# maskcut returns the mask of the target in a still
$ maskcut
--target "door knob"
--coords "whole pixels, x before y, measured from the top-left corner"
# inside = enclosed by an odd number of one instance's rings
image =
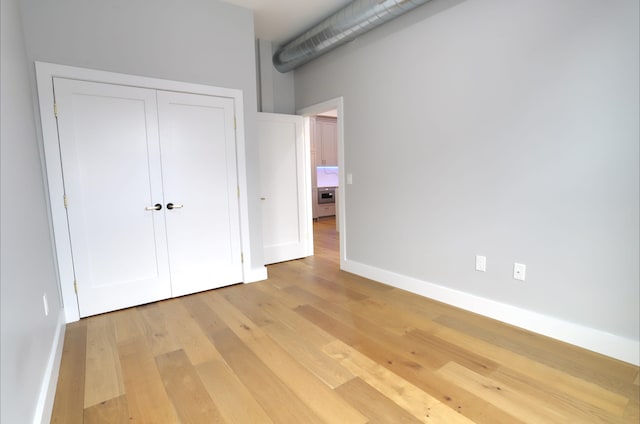
[[[168,203],[166,206],[168,210],[183,208],[183,206],[182,204],[178,204]]]
[[[160,210],[162,209],[162,205],[158,203],[157,203],[153,206],[145,207],[145,210],[151,211],[152,210]]]

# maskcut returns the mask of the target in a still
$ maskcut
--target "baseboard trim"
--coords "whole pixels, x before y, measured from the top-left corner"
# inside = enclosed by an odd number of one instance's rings
[[[347,259],[342,264],[342,268],[347,271],[377,281],[469,311],[485,316],[543,335],[599,353],[637,366],[640,365],[640,342],[581,325],[485,298],[472,294],[456,290]]]
[[[66,326],[64,309],[61,309],[58,316],[57,325],[52,344],[39,395],[33,422],[35,424],[46,424],[50,423],[57,384],[64,342],[64,338]]]
[[[244,275],[244,283],[251,283],[266,280],[268,277],[267,270],[268,269],[264,266],[257,268],[252,268],[249,272]]]

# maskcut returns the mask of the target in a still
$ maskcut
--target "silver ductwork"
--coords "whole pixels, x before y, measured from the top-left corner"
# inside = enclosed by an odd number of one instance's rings
[[[429,1],[430,0],[354,0],[354,1],[301,35],[286,43],[276,51],[273,57],[273,62],[276,69],[282,73],[290,71],[335,48],[340,46],[373,29]]]

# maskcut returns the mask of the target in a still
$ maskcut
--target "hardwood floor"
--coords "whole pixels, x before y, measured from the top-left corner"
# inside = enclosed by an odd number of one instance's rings
[[[330,219],[315,223],[316,256],[270,266],[268,281],[233,286],[84,319],[67,327],[52,422],[57,423],[394,423],[639,423],[639,368],[338,270],[336,222]]]

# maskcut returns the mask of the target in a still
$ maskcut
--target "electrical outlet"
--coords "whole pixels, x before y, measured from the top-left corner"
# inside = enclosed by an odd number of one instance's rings
[[[476,257],[475,266],[477,271],[486,272],[486,256],[476,255]]]
[[[47,298],[46,293],[42,296],[43,302],[44,312],[45,316],[48,316],[49,310]]]
[[[514,263],[513,276],[514,279],[524,281],[525,279],[526,269],[526,265],[524,264],[518,263]]]

